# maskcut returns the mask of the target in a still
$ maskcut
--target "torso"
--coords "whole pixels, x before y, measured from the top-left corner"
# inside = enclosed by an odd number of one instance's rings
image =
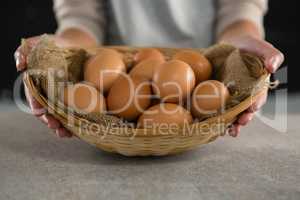
[[[157,46],[180,47],[193,47],[197,48],[210,46],[213,41],[214,36],[215,10],[215,0],[130,0],[109,0],[110,4],[108,6],[108,33],[109,35],[107,43],[112,44],[120,44],[136,46]]]

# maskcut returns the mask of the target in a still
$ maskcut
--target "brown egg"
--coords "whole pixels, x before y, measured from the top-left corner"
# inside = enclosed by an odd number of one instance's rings
[[[218,81],[214,80],[209,80],[201,83],[195,88],[192,97],[191,107],[192,113],[194,117],[201,117],[203,116],[217,113],[220,109],[225,109],[226,103],[230,95],[228,90],[226,86],[222,83]]]
[[[187,64],[181,61],[177,60],[172,60],[162,64],[154,70],[153,83],[153,92],[161,98],[163,102],[176,103],[182,103],[190,96],[192,91],[195,86],[195,76],[193,71],[191,67]]]
[[[143,77],[148,80],[152,80],[154,71],[159,65],[163,63],[163,61],[161,60],[149,59],[141,61],[139,64],[138,64],[130,71],[129,75],[132,76],[138,76]]]
[[[144,60],[150,59],[159,60],[162,62],[166,61],[165,60],[164,56],[159,50],[152,48],[146,48],[139,50],[135,56],[134,55],[134,59],[135,63],[139,63]]]
[[[140,114],[150,106],[151,100],[151,86],[150,82],[140,77],[132,77],[128,76],[123,76],[119,77],[117,81],[113,85],[109,92],[107,99],[108,110],[113,114],[119,117],[123,118],[127,120],[133,120],[137,118]]]
[[[117,51],[109,49],[104,49],[94,56],[91,57],[86,63],[84,69],[84,80],[93,84],[96,88],[105,93],[106,92],[110,89],[112,85],[120,75],[120,73],[125,72],[126,68],[121,56]]]
[[[174,55],[173,59],[175,59],[180,60],[185,62],[191,66],[195,74],[196,80],[196,84],[197,84],[203,81],[210,79],[211,76],[213,71],[212,66],[208,59],[206,57],[199,53],[191,50],[184,50],[186,51],[181,51]]]
[[[182,126],[185,124],[189,124],[193,122],[193,120],[192,116],[189,111],[186,110],[182,107],[178,105],[170,103],[162,103],[157,105],[153,106],[147,110],[139,117],[137,126],[140,128],[150,128],[163,126],[165,127],[167,126],[174,127],[171,125]]]
[[[90,85],[82,83],[78,83],[73,85],[68,85],[64,90],[63,103],[64,101],[65,105],[69,106],[75,110],[84,113],[104,113],[106,110],[106,104],[105,99],[101,93],[94,87]]]
[[[98,52],[97,50],[97,54],[101,53],[102,54],[119,56],[122,60],[123,59],[123,55],[119,52],[116,50],[108,48],[101,48]]]

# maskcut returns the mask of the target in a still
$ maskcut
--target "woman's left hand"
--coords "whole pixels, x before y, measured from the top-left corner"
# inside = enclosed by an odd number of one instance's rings
[[[250,35],[246,35],[242,36],[232,37],[222,42],[229,43],[242,50],[253,53],[259,56],[264,59],[264,64],[266,68],[270,73],[274,73],[280,66],[284,60],[284,55],[277,49],[273,45],[269,43],[264,40],[254,37]],[[235,137],[239,134],[241,127],[247,125],[251,121],[254,116],[255,112],[259,110],[266,102],[267,98],[267,92],[263,95],[255,102],[244,112],[240,115],[238,119],[228,131],[229,135]]]

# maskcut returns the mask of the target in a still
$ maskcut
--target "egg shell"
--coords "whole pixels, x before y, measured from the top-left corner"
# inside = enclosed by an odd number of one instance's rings
[[[193,71],[191,67],[186,63],[182,61],[176,60],[171,60],[160,65],[155,69],[153,77],[153,90],[155,94],[159,96],[162,100],[162,102],[174,103],[178,103],[182,104],[191,94],[193,89],[195,86],[195,76]]]
[[[84,67],[84,80],[93,84],[96,88],[104,93],[105,93],[110,89],[112,85],[117,79],[120,75],[122,73],[126,71],[126,67],[120,55],[117,51],[109,49],[105,49],[107,50],[102,50],[95,55],[90,58],[89,58]]]
[[[162,103],[151,107],[147,110],[139,117],[137,127],[140,128],[150,128],[162,126],[170,126],[174,125],[178,126],[182,126],[186,124],[190,124],[194,121],[193,120],[191,113],[182,107],[176,104],[168,103]]]
[[[151,59],[147,59],[142,61],[138,64],[130,71],[129,75],[132,76],[139,76],[144,78],[148,80],[152,80],[155,69],[161,64],[164,62],[161,60]]]
[[[227,88],[222,82],[215,80],[209,80],[203,82],[196,86],[196,87],[193,92],[191,106],[191,110],[194,117],[202,117],[206,115],[213,114],[214,114],[221,109],[225,109],[226,103],[230,96],[229,92]]]
[[[135,63],[137,64],[141,62],[142,61],[149,59],[159,60],[159,61],[163,62],[165,61],[165,57],[164,56],[159,50],[152,48],[145,48],[140,50],[135,54],[134,59]]]
[[[100,48],[97,52],[96,50],[96,54],[102,53],[103,54],[114,54],[115,56],[119,56],[122,60],[123,58],[123,54],[121,53],[117,50],[109,48]]]
[[[200,82],[208,80],[211,77],[213,69],[211,64],[207,58],[203,55],[201,53],[190,50],[185,50],[179,52],[173,56],[173,59],[175,59],[183,61],[190,65],[193,70],[195,74],[196,80],[196,84],[200,83]]]
[[[106,104],[104,96],[94,87],[90,85],[82,83],[78,83],[73,85],[69,85],[64,88],[63,99],[64,104],[70,107],[79,112],[87,114],[90,113],[104,113],[106,110]]]
[[[108,94],[107,101],[108,109],[112,114],[130,121],[135,119],[145,110],[150,106],[151,102],[151,97],[152,93],[151,88],[151,83],[143,78],[141,77],[132,77],[128,76],[120,76],[117,80],[113,85]]]

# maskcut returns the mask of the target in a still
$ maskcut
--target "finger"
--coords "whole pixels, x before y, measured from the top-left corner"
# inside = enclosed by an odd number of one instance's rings
[[[254,113],[249,112],[245,112],[238,118],[237,123],[243,126],[247,125],[253,118],[254,117]]]
[[[63,137],[61,138],[65,137],[69,137],[68,138],[72,137],[72,133],[70,132],[66,129],[62,127],[61,127],[57,129],[56,130],[56,135],[59,137]]]
[[[274,73],[280,66],[283,63],[284,59],[284,55],[277,49],[271,44],[265,41],[251,38],[245,42],[246,44],[241,47],[242,50],[254,53],[260,56],[264,59],[264,63],[266,67],[266,68],[270,73]]]
[[[27,60],[26,58],[29,53],[34,46],[38,43],[40,37],[38,36],[34,37],[33,37],[26,39],[26,50],[22,45],[18,47],[14,54],[14,56],[16,64],[17,70],[20,71],[25,69],[27,64]]]
[[[26,85],[27,84],[24,84],[25,94],[27,100],[32,111],[32,114],[36,116],[40,116],[46,113],[46,109],[31,95]]]
[[[267,92],[263,92],[265,93],[259,97],[248,109],[247,111],[253,113],[257,111],[266,103],[267,99]]]
[[[53,129],[57,129],[61,127],[61,126],[60,122],[51,115],[47,114],[45,114],[39,117],[41,120],[43,122],[48,125],[49,128]]]
[[[232,136],[232,135],[234,124],[231,124],[226,131],[227,131],[228,135]]]
[[[48,125],[48,121],[44,115],[39,116],[37,118],[41,120],[44,124]]]
[[[284,60],[284,56],[281,52],[276,49],[273,49],[273,52],[270,52],[270,56],[269,54],[268,57],[265,58],[265,65],[267,69],[270,73],[274,73],[282,64]]]
[[[14,56],[16,64],[17,71],[20,71],[25,69],[26,67],[26,59],[25,55],[21,52],[21,47],[18,47],[18,48],[14,54]]]
[[[230,136],[235,137],[237,137],[240,132],[241,128],[241,125],[240,125],[236,123],[234,124],[233,125],[229,130],[230,131],[228,131]]]
[[[48,123],[48,127],[52,129],[57,129],[61,127],[61,126],[60,122],[51,115],[47,114],[45,116],[47,119]]]

